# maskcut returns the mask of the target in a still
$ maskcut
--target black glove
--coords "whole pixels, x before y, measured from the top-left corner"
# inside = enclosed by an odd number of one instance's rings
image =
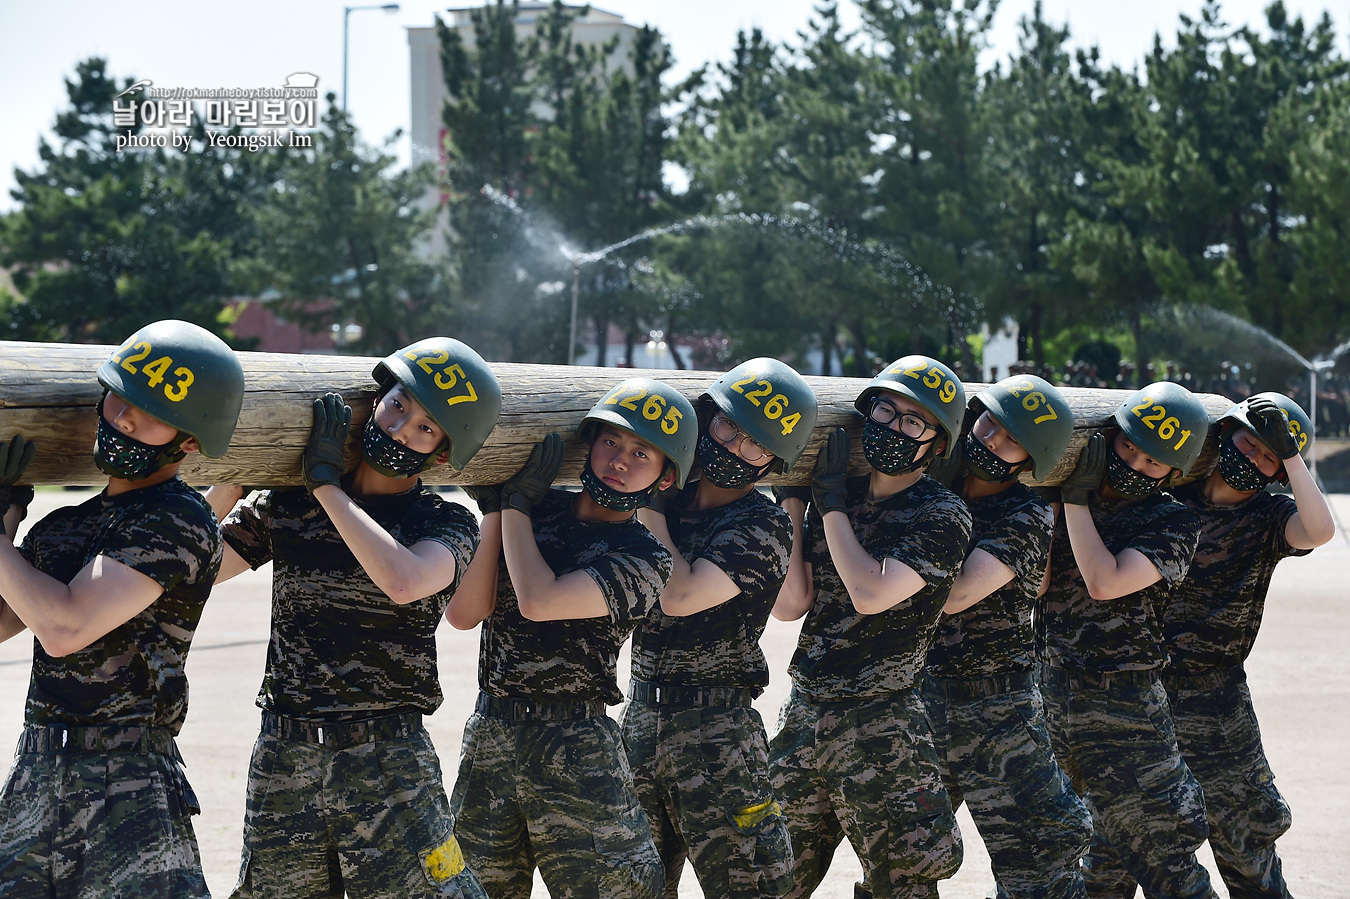
[[[490,485],[462,485],[461,489],[472,499],[476,502],[481,514],[485,515],[501,511],[502,505],[501,499],[502,487],[500,483]]]
[[[807,486],[772,486],[771,491],[775,502],[781,505],[785,499],[798,499],[805,505],[809,504],[812,498],[811,488]]]
[[[1289,430],[1289,421],[1285,412],[1273,401],[1265,397],[1258,397],[1249,400],[1247,406],[1247,417],[1259,439],[1282,460],[1288,460],[1299,454],[1296,442]]]
[[[1062,497],[1060,487],[1038,485],[1030,486],[1031,492],[1043,501],[1049,503],[1062,503]]]
[[[817,458],[812,474],[812,501],[819,514],[823,516],[830,511],[847,511],[846,485],[847,471],[850,455],[850,440],[844,428],[838,426],[828,437]]]
[[[925,470],[927,476],[946,487],[951,488],[961,472],[964,462],[964,455],[959,444],[949,457],[936,456],[929,462]]]
[[[676,496],[680,493],[680,488],[673,484],[664,490],[653,490],[646,501],[645,506],[654,511],[661,514],[665,513],[668,501]]]
[[[351,423],[351,410],[339,393],[329,393],[314,401],[314,421],[310,437],[302,459],[304,485],[311,492],[323,485],[338,486],[345,469],[344,449]]]
[[[561,436],[556,433],[551,433],[533,447],[529,458],[519,472],[501,485],[501,509],[511,508],[529,515],[536,504],[542,500],[550,488],[562,462],[564,445]]]
[[[0,533],[4,533],[3,517],[12,503],[26,509],[33,496],[32,488],[15,486],[34,456],[36,445],[20,435],[15,435],[8,445],[0,443]]]
[[[1063,504],[1086,505],[1090,495],[1098,490],[1102,482],[1106,469],[1107,447],[1105,435],[1097,431],[1091,436],[1081,452],[1075,467],[1062,483],[1060,490]]]

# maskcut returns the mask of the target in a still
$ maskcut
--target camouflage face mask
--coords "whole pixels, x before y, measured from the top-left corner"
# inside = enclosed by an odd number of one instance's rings
[[[697,446],[698,458],[704,477],[713,485],[726,489],[741,489],[754,483],[767,472],[768,466],[757,467],[745,461],[705,433],[699,439]]]
[[[990,450],[972,433],[968,433],[964,441],[963,452],[967,468],[973,476],[980,480],[993,483],[1005,483],[1016,478],[1017,471],[1014,465],[1003,460]]]
[[[146,444],[123,433],[109,423],[103,416],[103,399],[98,404],[98,427],[94,452],[94,457],[97,467],[104,473],[112,477],[130,481],[137,481],[150,476],[163,467],[183,459],[186,455],[179,447],[190,436],[180,432],[169,444],[158,446]]]
[[[926,441],[917,440],[870,419],[865,422],[862,434],[862,444],[865,458],[872,467],[883,474],[894,476],[914,471],[923,465],[922,452],[936,437]]]
[[[1262,489],[1270,482],[1271,478],[1262,473],[1256,465],[1241,452],[1233,442],[1231,436],[1220,445],[1218,464],[1218,470],[1222,479],[1232,488],[1240,492],[1249,492]]]
[[[366,462],[378,472],[392,478],[406,478],[414,476],[429,467],[435,451],[426,453],[415,451],[397,442],[376,424],[373,412],[366,423],[363,434],[362,455]]]
[[[626,493],[615,490],[593,473],[589,454],[581,471],[581,485],[597,504],[606,509],[618,512],[630,512],[642,507],[657,488],[656,484],[644,490]]]
[[[1108,455],[1105,482],[1114,492],[1127,499],[1139,499],[1147,496],[1159,488],[1164,478],[1151,478],[1131,468],[1117,452],[1113,441]]]

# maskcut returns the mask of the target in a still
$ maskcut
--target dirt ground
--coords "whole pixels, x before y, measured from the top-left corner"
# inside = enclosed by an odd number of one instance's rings
[[[1302,899],[1350,899],[1350,695],[1350,614],[1344,577],[1350,569],[1350,543],[1343,529],[1333,542],[1305,558],[1285,560],[1277,570],[1268,603],[1264,628],[1248,664],[1250,685],[1277,782],[1295,812],[1293,828],[1278,844],[1292,893]],[[237,878],[247,766],[260,715],[253,703],[263,668],[269,621],[270,568],[222,584],[207,605],[189,658],[190,712],[179,741],[189,778],[204,807],[195,823],[208,882],[217,897],[228,895]],[[445,705],[427,721],[448,778],[456,771],[462,730],[476,695],[477,632],[456,632],[444,623],[437,634]],[[0,745],[14,745],[20,732],[32,653],[32,639],[25,634],[0,645]],[[987,855],[965,809],[958,814],[965,843],[965,862],[956,876],[940,885],[941,899],[981,899],[993,885]],[[769,688],[756,704],[772,732],[789,685],[786,671],[799,627],[771,620],[763,641],[773,674]],[[845,842],[817,896],[827,899],[849,899],[861,868]],[[56,506],[79,501],[81,494],[44,488],[39,494],[31,521]],[[1350,523],[1350,494],[1332,497],[1340,522]],[[703,895],[688,870],[679,889],[682,898]],[[1206,846],[1201,858],[1213,873],[1213,862]],[[627,657],[620,664],[621,680],[626,680]],[[534,896],[548,895],[537,880]],[[1215,889],[1227,899],[1222,883]]]

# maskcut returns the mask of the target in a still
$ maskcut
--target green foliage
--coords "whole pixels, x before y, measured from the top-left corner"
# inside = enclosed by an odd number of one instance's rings
[[[1294,358],[1271,335],[1309,358],[1350,341],[1350,152],[1350,70],[1327,18],[1307,24],[1276,0],[1261,29],[1226,24],[1217,2],[1177,21],[1175,41],[1157,40],[1136,69],[1104,64],[1095,49],[1069,53],[1069,28],[1046,21],[1040,3],[1021,21],[1018,48],[1008,59],[986,62],[995,0],[859,0],[861,28],[844,29],[836,2],[823,2],[793,42],[779,47],[757,31],[740,34],[726,61],[702,67],[679,85],[662,84],[673,62],[659,32],[644,27],[602,46],[579,43],[572,28],[584,11],[554,1],[530,29],[518,28],[516,0],[497,0],[471,13],[473,41],[438,23],[445,83],[445,258],[427,259],[426,171],[395,172],[387,155],[364,146],[331,108],[309,154],[110,152],[111,98],[120,88],[96,60],[81,65],[39,171],[19,174],[19,208],[0,223],[0,262],[13,270],[15,297],[0,299],[4,334],[51,339],[114,339],[150,318],[172,313],[224,330],[219,299],[245,288],[276,290],[289,314],[320,329],[335,321],[363,325],[362,350],[378,351],[424,333],[456,333],[493,358],[561,362],[567,358],[568,311],[575,286],[581,323],[603,347],[612,326],[634,347],[652,330],[696,341],[700,357],[676,363],[722,366],[762,353],[828,372],[867,375],[879,362],[914,350],[974,363],[979,321],[1018,320],[1024,359],[1061,366],[1084,347],[1109,367],[1113,347],[1139,367],[1183,359],[1196,374],[1251,363],[1254,377],[1281,388]],[[665,180],[672,166],[682,168],[689,190],[674,196]]]
[[[288,148],[269,172],[267,200],[252,209],[251,220],[261,238],[250,261],[242,267],[255,291],[276,293],[278,306],[290,318],[320,333],[334,324],[360,326],[360,336],[341,347],[373,355],[383,355],[420,337],[448,333],[450,312],[448,290],[440,270],[418,253],[418,242],[429,232],[435,214],[423,203],[432,178],[429,165],[393,172],[394,157],[363,144],[329,93],[327,110],[308,150]]]
[[[234,217],[229,216],[239,192],[223,197],[195,191],[193,166],[173,151],[154,149],[116,151],[114,142],[113,97],[133,82],[131,78],[120,84],[108,75],[103,59],[81,62],[66,85],[70,108],[59,113],[54,129],[58,145],[39,144],[40,166],[35,172],[16,171],[18,209],[5,217],[0,233],[0,264],[10,268],[15,286],[25,301],[10,305],[4,317],[6,335],[19,339],[115,343],[147,322],[170,317],[185,319],[219,331],[216,317],[221,298],[228,293]]]

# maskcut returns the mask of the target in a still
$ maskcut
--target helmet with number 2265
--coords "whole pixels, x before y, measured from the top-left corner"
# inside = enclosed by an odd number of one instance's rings
[[[578,428],[578,437],[589,446],[599,429],[606,424],[623,429],[646,441],[665,455],[677,474],[675,486],[682,488],[695,459],[698,424],[694,407],[681,393],[665,383],[648,378],[633,378],[624,381],[609,390],[589,411]]]

